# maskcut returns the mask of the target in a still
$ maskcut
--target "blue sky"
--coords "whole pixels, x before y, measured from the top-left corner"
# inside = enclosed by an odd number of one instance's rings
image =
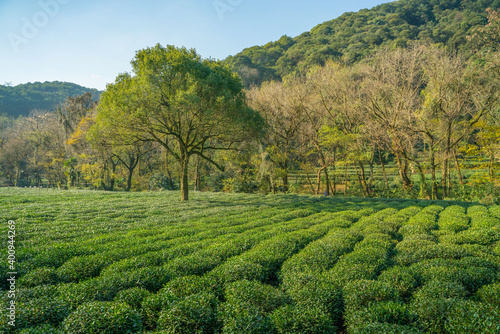
[[[244,48],[262,44],[279,39],[283,35],[294,37],[325,21],[335,18],[347,11],[357,11],[363,8],[370,8],[388,1],[380,0],[285,0],[266,1],[262,0],[116,0],[0,0],[0,85],[10,81],[14,85],[22,83],[40,81],[68,81],[92,88],[105,89],[106,83],[113,82],[118,73],[130,71],[130,63],[136,51],[159,43],[195,48],[202,57],[222,59],[239,52]]]

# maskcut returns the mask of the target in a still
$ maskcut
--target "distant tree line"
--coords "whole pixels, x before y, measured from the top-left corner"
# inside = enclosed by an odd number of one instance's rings
[[[0,85],[0,114],[4,114],[13,117],[24,116],[28,116],[30,112],[37,109],[42,110],[52,110],[65,101],[67,97],[81,95],[90,91],[95,101],[99,98],[100,92],[95,89],[89,89],[76,84],[71,83],[54,81],[41,83],[40,82],[30,83],[13,86],[9,82],[4,85]]]
[[[248,48],[225,61],[240,75],[247,88],[271,80],[280,80],[287,75],[297,72],[303,74],[313,67],[323,65],[330,60],[351,64],[372,55],[380,49],[402,47],[407,47],[409,42],[416,40],[428,44],[437,44],[450,50],[455,50],[468,57],[473,53],[474,47],[466,38],[478,27],[484,26],[487,22],[486,8],[500,9],[500,0],[399,0],[356,12],[345,13],[338,18],[318,25],[310,31],[293,38],[285,36],[274,42]]]
[[[269,81],[245,91],[239,78],[221,62],[203,59],[193,50],[159,45],[139,51],[132,62],[133,72],[120,75],[104,92],[99,103],[94,102],[91,92],[69,99],[54,112],[34,112],[28,117],[0,119],[0,172],[4,184],[18,186],[80,187],[105,190],[182,189],[182,200],[188,200],[188,189],[213,191],[273,193],[278,192],[305,192],[318,194],[439,199],[498,200],[500,132],[500,54],[498,48],[499,19],[497,11],[489,10],[488,24],[472,31],[468,39],[474,54],[469,57],[441,46],[413,42],[405,47],[383,48],[353,64],[330,60],[303,73],[293,73],[278,81]]]

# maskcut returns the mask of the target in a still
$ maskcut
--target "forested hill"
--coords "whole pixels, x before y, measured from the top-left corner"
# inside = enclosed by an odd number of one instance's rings
[[[256,46],[248,48],[234,56],[228,57],[226,61],[242,78],[246,86],[257,85],[266,80],[278,79],[296,70],[304,70],[316,65],[321,65],[328,59],[342,60],[348,63],[353,63],[372,53],[379,48],[385,46],[405,46],[411,39],[451,47],[465,53],[469,52],[469,47],[466,37],[475,26],[487,24],[487,8],[500,8],[500,0],[400,0],[368,9],[346,13],[336,19],[325,22],[294,38],[284,36],[277,41],[268,43],[263,46]]]
[[[39,82],[23,84],[15,86],[8,86],[0,85],[0,115],[5,114],[9,116],[16,117],[22,115],[26,116],[33,110],[54,110],[57,106],[65,101],[69,97],[81,95],[87,92],[91,92],[95,100],[99,98],[100,92],[95,89],[86,88],[76,84],[65,82],[54,81],[41,83]]]

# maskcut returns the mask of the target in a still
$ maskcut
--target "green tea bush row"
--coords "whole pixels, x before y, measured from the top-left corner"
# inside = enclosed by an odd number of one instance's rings
[[[429,234],[433,230],[437,229],[438,225],[436,221],[439,213],[443,208],[439,206],[430,205],[424,208],[415,215],[409,218],[407,222],[402,225],[404,226],[400,228],[399,233],[405,238],[412,235],[419,234]]]
[[[491,216],[486,206],[478,205],[474,206],[470,206],[467,211],[467,215],[471,220],[471,227],[477,229],[496,227],[500,227],[500,219],[494,216]]]
[[[500,241],[500,229],[490,228],[472,228],[452,235],[447,234],[447,235],[440,236],[440,242],[445,243],[449,243],[461,245],[462,244],[477,244],[486,246],[490,246],[499,241]]]
[[[460,259],[460,258],[473,255],[461,246],[452,244],[437,244],[423,240],[404,240],[396,246],[397,253],[395,257],[396,261],[401,265],[407,266],[412,264],[431,259]]]
[[[377,280],[388,284],[396,290],[399,296],[402,300],[407,301],[411,297],[415,290],[419,285],[419,278],[414,270],[411,268],[396,265],[386,270],[381,273]]]
[[[253,233],[249,231],[248,235],[241,233],[231,240],[222,244],[215,244],[203,249],[188,256],[175,259],[166,265],[175,276],[184,276],[194,274],[200,275],[213,269],[226,260],[244,252],[259,244],[259,245],[250,251],[240,257],[248,262],[256,262],[251,260],[251,254],[259,253],[263,246],[273,248],[273,245],[277,244],[276,240],[285,239],[288,234],[294,232],[284,232],[298,230],[309,227],[316,223],[313,221],[298,218],[298,221],[293,220],[288,223],[260,233]],[[304,242],[308,242],[307,238],[304,238]],[[301,240],[300,236],[295,238]],[[267,242],[266,240],[271,237]]]
[[[453,282],[460,284],[466,288],[470,293],[474,293],[480,287],[491,283],[496,279],[497,271],[490,267],[484,266],[470,258],[465,258],[460,260],[444,259],[435,259],[421,262],[412,266],[412,268],[422,284],[425,284],[432,281]]]
[[[226,302],[221,305],[220,315],[223,322],[223,328],[222,333],[272,333],[274,328],[271,320],[269,314],[279,307],[289,304],[290,300],[280,289],[255,281],[242,280],[228,284],[225,290],[225,296]]]
[[[469,228],[470,221],[470,217],[466,216],[465,208],[460,206],[455,205],[451,205],[446,208],[440,213],[438,221],[439,229],[456,233],[465,230]]]
[[[417,326],[417,316],[407,304],[391,300],[384,301],[373,301],[357,310],[346,312],[346,322],[349,333],[374,333],[378,331],[377,333],[421,333]]]
[[[69,334],[94,333],[114,333],[118,334],[131,333],[136,333],[142,330],[142,321],[140,315],[126,304],[113,302],[91,302],[82,305],[65,319],[63,325],[65,332]]]
[[[328,279],[341,287],[345,286],[348,282],[361,279],[366,279],[370,280],[376,278],[380,272],[388,268],[391,264],[392,242],[387,244],[386,243],[376,244],[369,242],[370,238],[368,236],[362,241],[367,240],[363,246],[356,247],[354,251],[340,257],[339,261],[328,271],[324,274]],[[383,240],[389,236],[386,235],[374,234],[373,238]]]
[[[300,252],[286,260],[282,266],[280,275],[282,283],[285,289],[293,289],[295,285],[300,284],[300,278],[306,275],[312,275],[321,273],[330,269],[335,265],[340,257],[352,251],[356,243],[361,240],[361,235],[347,231],[334,229],[324,237],[310,244]]]
[[[467,295],[467,290],[460,283],[450,282],[432,281],[422,287],[415,293],[413,302],[411,304],[411,309],[418,317],[418,322],[421,329],[426,333],[446,333],[445,328],[446,320],[452,315],[454,306],[464,300]]]
[[[489,305],[494,308],[500,308],[500,281],[499,283],[497,279],[497,282],[492,284],[486,285],[485,285],[478,290],[475,295],[477,299],[487,305]]]
[[[454,304],[444,325],[446,333],[454,334],[469,333],[500,333],[500,310],[496,307],[481,303],[477,303],[469,300],[461,301]]]
[[[224,272],[226,266],[239,265],[239,260],[243,260],[247,263],[254,263],[262,266],[262,281],[268,283],[278,281],[278,273],[283,263],[290,257],[299,251],[311,242],[325,235],[335,224],[334,222],[326,222],[308,228],[282,234],[276,236],[266,241],[259,244],[249,251],[244,253],[237,259],[232,259],[220,269]]]

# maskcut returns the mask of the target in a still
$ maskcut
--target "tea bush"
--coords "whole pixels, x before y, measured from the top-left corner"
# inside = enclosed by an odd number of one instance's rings
[[[140,315],[126,304],[113,302],[91,302],[82,305],[74,312],[69,315],[64,321],[63,325],[65,333],[72,334],[95,333],[123,334],[128,333],[139,333],[142,329],[142,323]]]
[[[154,192],[134,193],[40,190],[0,188],[0,213],[5,220],[16,219],[16,329],[9,325],[5,316],[10,300],[8,296],[10,270],[4,263],[0,268],[2,297],[1,302],[0,332],[13,333],[264,333],[436,333],[497,332],[500,288],[500,206],[487,206],[461,202],[394,200],[287,195],[267,196],[194,192],[190,202],[180,202],[175,192]],[[0,256],[7,258],[8,243],[3,239]],[[23,203],[22,207],[8,203]],[[6,224],[0,224],[5,234]]]

